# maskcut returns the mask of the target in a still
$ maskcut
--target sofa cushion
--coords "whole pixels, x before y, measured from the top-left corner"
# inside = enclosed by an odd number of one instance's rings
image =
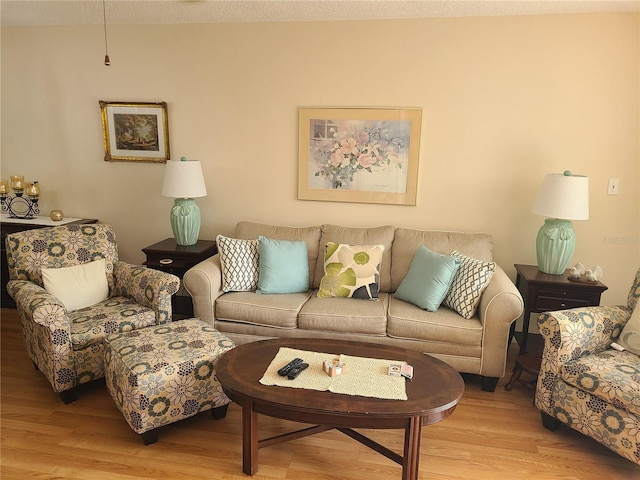
[[[262,294],[280,294],[306,292],[309,288],[309,270],[306,243],[302,240],[294,241],[269,239],[261,235],[258,240],[259,244],[259,275],[257,293]]]
[[[561,379],[568,384],[573,386],[579,390],[588,392],[593,396],[635,415],[640,417],[640,389],[638,385],[638,379],[640,375],[640,357],[630,352],[625,351],[621,352],[613,349],[609,349],[599,353],[582,356],[577,359],[563,364],[559,373]]]
[[[45,290],[61,301],[69,312],[94,305],[108,298],[109,291],[104,258],[90,262],[66,267],[54,268],[41,268],[41,274]]]
[[[356,333],[385,336],[386,332],[387,319],[386,315],[389,295],[380,293],[379,301],[375,302],[358,301],[347,298],[320,298],[314,295],[309,300],[301,309],[298,320],[299,329],[328,332]]]
[[[422,245],[415,253],[410,269],[395,293],[395,297],[418,306],[423,309],[433,312],[437,310],[447,294],[460,265],[460,260],[453,256],[440,254],[432,251]]]
[[[391,296],[389,302],[387,332],[389,336],[397,338],[425,340],[440,342],[473,346],[482,344],[482,337],[483,331],[482,324],[476,317],[468,321],[452,310],[443,306],[435,312],[429,312],[412,304]]]
[[[309,290],[308,292],[276,295],[260,295],[254,292],[232,292],[219,296],[215,302],[215,318],[217,319],[259,325],[264,325],[273,327],[293,329],[297,327],[297,319],[299,311],[312,294]]]
[[[384,249],[384,245],[357,245],[339,244],[329,241],[325,246],[325,260],[323,268],[324,272],[317,295],[322,298],[337,297],[349,297],[361,299],[378,299],[379,285],[379,271]]]
[[[222,276],[222,289],[224,292],[237,291],[252,291],[257,288],[259,273],[259,253],[257,240],[249,240],[229,238],[218,234],[216,241],[219,254]]]
[[[393,243],[395,228],[392,226],[383,226],[367,228],[354,228],[335,225],[322,225],[321,230],[320,245],[322,249],[329,242],[357,245],[384,245],[384,250],[380,270],[380,292],[389,292],[391,276],[391,248]],[[319,288],[320,282],[324,274],[324,258],[321,253],[317,259],[313,284],[313,288]]]
[[[414,254],[422,244],[436,253],[449,254],[455,250],[473,258],[483,261],[492,261],[493,236],[482,233],[467,233],[432,231],[421,231],[402,228],[396,228],[393,249],[391,253],[391,291],[395,291],[405,277],[410,267]]]
[[[271,239],[292,240],[304,240],[307,246],[307,251],[309,267],[310,286],[315,277],[315,272],[316,264],[319,254],[319,242],[321,231],[320,226],[296,227],[282,226],[263,224],[253,222],[241,221],[236,226],[235,234],[237,238],[246,239],[257,239],[261,235]],[[322,271],[319,275],[322,276]]]
[[[460,260],[460,267],[456,273],[450,288],[444,299],[444,304],[456,311],[462,316],[467,319],[471,318],[475,315],[476,309],[481,297],[482,293],[489,283],[496,267],[495,262],[486,262],[475,259],[456,251],[450,255]]]

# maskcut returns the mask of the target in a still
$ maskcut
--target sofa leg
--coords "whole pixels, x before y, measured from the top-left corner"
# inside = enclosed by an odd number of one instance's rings
[[[482,391],[493,392],[495,391],[497,384],[499,380],[499,377],[490,377],[482,376],[481,379],[481,387]]]
[[[142,433],[141,435],[143,442],[145,446],[150,445],[156,443],[158,439],[158,435],[156,430],[155,429]]]
[[[562,422],[559,420],[553,417],[545,412],[541,412],[541,417],[543,426],[547,429],[551,431],[555,431],[556,430],[560,427]]]
[[[70,389],[65,391],[59,392],[59,395],[64,404],[69,404],[77,400],[78,396],[78,387],[74,387]]]
[[[225,404],[225,405],[211,409],[211,414],[214,419],[219,420],[225,418],[227,413],[228,408],[228,404]]]

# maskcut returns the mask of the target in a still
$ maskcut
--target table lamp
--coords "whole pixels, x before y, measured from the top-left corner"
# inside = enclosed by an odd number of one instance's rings
[[[170,219],[172,229],[177,245],[189,246],[197,243],[201,222],[200,210],[193,198],[206,196],[207,193],[200,162],[182,157],[180,161],[167,160],[162,192],[162,196],[176,198],[171,210]]]
[[[538,270],[544,273],[559,275],[564,273],[575,249],[576,241],[575,233],[572,228],[572,220],[585,220],[589,218],[589,182],[587,176],[573,175],[568,170],[561,174],[546,174],[532,209],[533,213],[552,218],[547,218],[537,234],[536,247]]]

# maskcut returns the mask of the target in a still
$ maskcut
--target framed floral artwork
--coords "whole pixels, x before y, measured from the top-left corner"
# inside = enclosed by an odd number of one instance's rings
[[[132,103],[99,101],[101,111],[105,153],[104,161],[152,162],[159,163],[165,163],[170,157],[167,110],[166,102],[154,103]]]
[[[401,109],[379,108],[299,108],[299,173],[298,198],[302,200],[373,203],[404,205],[416,205],[418,169],[422,110],[417,108]]]

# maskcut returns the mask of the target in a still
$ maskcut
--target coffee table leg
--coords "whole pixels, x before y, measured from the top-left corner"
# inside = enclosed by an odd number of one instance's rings
[[[252,475],[256,473],[258,469],[258,414],[254,412],[253,406],[253,402],[247,400],[243,406],[242,412],[243,448],[243,472],[248,475]]]
[[[421,435],[422,419],[420,416],[410,418],[407,426],[405,429],[405,436],[402,477],[403,480],[418,480]]]

